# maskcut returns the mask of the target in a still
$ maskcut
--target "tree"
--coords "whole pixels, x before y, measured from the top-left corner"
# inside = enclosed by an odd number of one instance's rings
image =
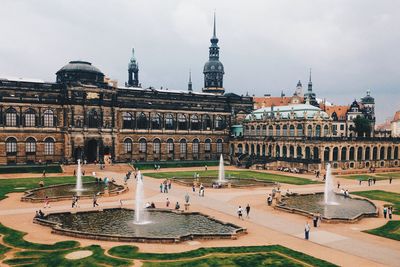
[[[353,121],[355,125],[352,129],[357,135],[357,136],[361,137],[365,135],[366,136],[370,136],[371,132],[371,122],[367,118],[359,116],[357,116]]]

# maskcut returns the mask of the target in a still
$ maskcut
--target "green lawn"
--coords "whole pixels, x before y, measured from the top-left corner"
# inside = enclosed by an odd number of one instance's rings
[[[15,173],[43,173],[44,170],[46,170],[46,173],[61,173],[62,171],[61,166],[59,165],[53,165],[55,164],[48,165],[42,164],[44,165],[14,165],[16,166],[10,165],[4,166],[0,166],[0,174]]]
[[[139,253],[137,247],[126,245],[114,247],[109,250],[109,254],[113,256],[129,259],[141,259],[150,262],[145,262],[144,266],[161,267],[161,266],[174,267],[192,266],[201,267],[207,267],[228,266],[232,267],[239,266],[303,266],[307,265],[318,266],[337,266],[330,263],[296,251],[287,248],[279,245],[262,246],[205,248],[201,248],[180,253],[165,253],[161,254],[153,253]]]
[[[392,203],[394,207],[394,214],[399,214],[400,216],[400,194],[381,190],[372,190],[370,191],[366,191],[352,192],[352,194],[353,194],[365,197],[374,200],[379,200]]]
[[[43,180],[46,186],[58,184],[69,183],[73,183],[77,180],[75,176],[64,176],[62,177],[57,177],[35,178],[29,178],[7,179],[0,179],[0,200],[4,199],[6,194],[14,192],[23,192],[27,190],[39,187],[39,182]],[[83,176],[83,182],[88,182],[94,179],[90,176]]]
[[[400,241],[400,221],[396,220],[397,221],[389,221],[384,225],[378,228],[370,230],[364,231],[367,233],[368,233],[380,236],[387,238],[393,239],[399,241]]]
[[[387,177],[382,177],[374,176],[367,174],[359,174],[357,175],[353,175],[339,176],[339,178],[349,179],[358,180],[367,181],[370,177],[371,179],[375,178],[377,180],[385,180],[389,178]]]
[[[281,175],[277,174],[265,173],[250,171],[225,171],[225,176],[235,178],[252,178],[274,182],[293,184],[298,185],[313,184],[320,183],[318,182],[303,178],[298,177]],[[192,178],[196,171],[179,171],[177,172],[156,172],[143,174],[146,176],[162,179],[177,177],[182,178]],[[207,171],[197,171],[201,177],[218,177],[218,170],[209,170]]]
[[[237,247],[207,248],[202,248],[190,251],[179,253],[143,253],[139,252],[137,247],[126,245],[111,248],[108,252],[111,256],[106,255],[104,249],[97,245],[92,245],[85,247],[81,247],[78,241],[65,241],[52,244],[40,244],[27,241],[24,239],[25,233],[6,227],[0,224],[0,235],[4,237],[0,241],[0,252],[4,253],[10,250],[13,252],[12,257],[2,261],[0,253],[0,265],[5,264],[12,266],[58,266],[65,267],[70,266],[74,267],[99,266],[132,266],[132,259],[144,260],[144,266],[195,266],[199,267],[218,266],[304,266],[337,266],[328,262],[279,245],[265,246]],[[92,256],[77,260],[69,260],[64,257],[68,254],[79,250],[89,250],[93,252]]]
[[[140,170],[149,170],[153,169],[154,171],[154,165],[160,165],[161,168],[170,168],[191,167],[204,167],[205,165],[210,166],[217,166],[219,165],[219,161],[163,161],[159,162],[141,162],[135,163],[132,165]]]
[[[377,174],[377,176],[384,177],[387,179],[389,179],[389,177],[392,177],[394,179],[399,179],[400,177],[400,173],[398,172],[396,173],[383,173]]]

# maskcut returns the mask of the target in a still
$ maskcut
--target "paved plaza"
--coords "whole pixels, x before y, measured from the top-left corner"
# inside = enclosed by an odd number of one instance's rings
[[[198,240],[174,244],[156,244],[134,243],[142,252],[180,252],[205,247],[243,246],[266,245],[278,244],[296,250],[341,266],[400,266],[400,246],[398,241],[388,239],[368,234],[361,231],[379,227],[386,223],[381,214],[379,218],[366,218],[356,223],[347,224],[343,223],[322,223],[320,227],[311,229],[310,240],[304,240],[304,225],[307,219],[311,223],[311,219],[277,210],[266,205],[266,197],[272,188],[230,189],[216,189],[206,188],[204,197],[199,196],[197,190],[193,193],[191,188],[172,183],[172,189],[167,193],[159,193],[159,185],[162,180],[148,177],[146,173],[155,171],[143,171],[145,191],[145,202],[154,202],[157,208],[166,208],[166,197],[173,203],[177,202],[184,203],[184,194],[189,193],[191,206],[190,211],[199,211],[222,221],[234,223],[247,229],[248,234],[239,236],[236,240]],[[20,201],[22,193],[11,193],[7,199],[0,201],[0,222],[7,227],[28,233],[24,238],[29,241],[40,243],[51,243],[67,240],[73,240],[75,238],[52,234],[50,228],[33,223],[32,220],[36,210],[41,209],[45,212],[66,211],[77,210],[71,208],[70,201],[52,202],[50,208],[43,210],[43,203],[29,203]],[[89,210],[113,207],[119,207],[121,200],[124,207],[134,208],[134,179],[130,179],[127,184],[129,191],[118,196],[99,198],[99,207],[92,208],[92,200],[81,200],[79,210]],[[347,189],[351,192],[374,189],[396,192],[400,192],[400,180],[393,180],[392,185],[386,180],[377,181],[374,186],[370,187],[366,184],[360,186],[356,180],[339,179],[342,187]],[[126,172],[130,167],[126,165],[115,167],[108,167],[103,171],[98,170],[96,166],[92,165],[86,167],[87,171],[96,170],[97,176],[114,178],[121,185]],[[287,189],[297,193],[319,192],[323,190],[323,184],[297,185],[280,184],[284,193]],[[79,238],[78,241],[83,245],[99,244],[102,248],[109,249],[118,245],[130,243],[88,240]],[[239,220],[236,213],[239,204],[244,208],[248,203],[251,207],[250,218]],[[158,172],[170,172],[182,170],[197,172],[203,168],[162,169]],[[8,179],[22,176],[9,174],[1,177]],[[375,201],[380,210],[385,202]],[[301,175],[305,179],[316,179],[310,175]],[[74,167],[65,168],[66,176]],[[35,177],[35,174],[27,174],[23,177]],[[394,219],[398,220],[400,216],[394,215]],[[11,257],[11,253],[7,253],[5,257]],[[233,167],[227,167],[226,170],[233,170]],[[209,167],[210,171],[218,167]]]

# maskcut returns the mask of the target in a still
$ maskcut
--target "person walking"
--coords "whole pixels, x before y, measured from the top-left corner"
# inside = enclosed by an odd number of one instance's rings
[[[248,203],[245,209],[246,211],[246,218],[249,218],[250,209],[251,209],[249,204]]]
[[[389,178],[389,184],[393,183],[392,182],[392,179],[394,178],[390,177]]]
[[[305,227],[305,239],[308,240],[309,240],[310,230],[310,226],[308,222],[306,222]]]
[[[177,203],[176,201],[175,210],[179,210],[180,209],[180,205],[178,201]]]
[[[166,204],[167,209],[170,205],[170,202],[168,198],[167,197]]]
[[[46,178],[46,170],[43,170],[42,177],[45,178]]]
[[[95,193],[93,196],[93,207],[99,206],[99,204],[97,202],[97,197]]]
[[[192,192],[195,193],[196,188],[195,190],[195,184],[193,182],[192,188]]]
[[[392,218],[392,208],[394,207],[390,206],[388,209],[388,214],[390,221]]]
[[[205,171],[209,170],[208,169],[208,166],[206,164],[205,166]]]
[[[241,206],[240,205],[237,211],[238,217],[238,218],[243,220],[243,210]]]
[[[50,208],[50,204],[48,196],[45,196],[45,203],[44,208]]]
[[[383,208],[383,212],[384,218],[385,220],[387,218],[387,214],[388,210],[386,206]]]
[[[340,181],[338,181],[337,184],[337,189],[341,188],[340,187]]]
[[[163,183],[160,183],[160,193],[163,193]]]
[[[313,218],[313,225],[315,228],[318,227],[318,222],[319,218],[316,213],[315,215],[314,213]]]

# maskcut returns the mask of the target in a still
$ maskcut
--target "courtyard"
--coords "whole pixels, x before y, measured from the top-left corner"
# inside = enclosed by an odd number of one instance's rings
[[[126,186],[128,190],[119,195],[99,196],[98,201],[99,206],[93,208],[92,199],[81,199],[78,207],[71,208],[71,200],[51,201],[48,208],[44,208],[44,202],[36,203],[21,201],[24,191],[39,187],[39,182],[44,181],[45,186],[75,182],[74,172],[76,165],[63,166],[63,173],[47,174],[46,179],[39,173],[2,174],[0,181],[1,194],[0,209],[0,248],[2,264],[13,266],[228,266],[388,266],[397,266],[400,261],[399,230],[399,218],[398,209],[400,184],[398,179],[394,179],[390,185],[387,179],[378,179],[374,185],[370,186],[365,182],[360,185],[357,180],[338,177],[336,181],[353,196],[368,198],[377,206],[380,215],[376,218],[365,218],[353,223],[328,223],[323,221],[317,228],[312,227],[312,220],[302,215],[288,213],[267,205],[266,198],[278,184],[267,187],[221,188],[205,188],[204,197],[200,196],[197,187],[193,193],[192,187],[173,183],[167,193],[160,193],[160,182],[177,176],[190,177],[197,173],[201,176],[218,177],[218,167],[209,167],[205,172],[204,167],[168,168],[157,170],[143,170],[143,202],[154,203],[157,210],[174,209],[176,201],[181,204],[179,213],[198,212],[210,218],[246,229],[246,233],[226,239],[197,239],[168,243],[129,242],[96,240],[53,233],[51,228],[32,222],[36,211],[41,210],[45,213],[72,212],[99,212],[112,208],[135,209],[136,183],[134,177],[128,180]],[[245,170],[228,166],[224,169],[226,177],[255,178],[278,182],[281,191],[302,194],[320,192],[324,190],[323,178],[317,178],[312,174],[292,174],[275,171],[253,170]],[[91,164],[81,166],[88,175],[83,177],[84,182],[94,181],[91,173],[95,172],[96,177],[114,179],[116,184],[123,185],[127,171],[133,171],[132,166],[125,164],[107,165],[103,171],[97,165]],[[383,219],[382,210],[384,205],[394,205],[393,220]],[[247,205],[251,207],[249,218],[245,216],[243,220],[237,217],[237,209]],[[304,225],[307,220],[311,225],[310,240],[304,240]],[[190,196],[190,211],[184,211],[185,194]],[[166,207],[167,197],[171,205]]]

